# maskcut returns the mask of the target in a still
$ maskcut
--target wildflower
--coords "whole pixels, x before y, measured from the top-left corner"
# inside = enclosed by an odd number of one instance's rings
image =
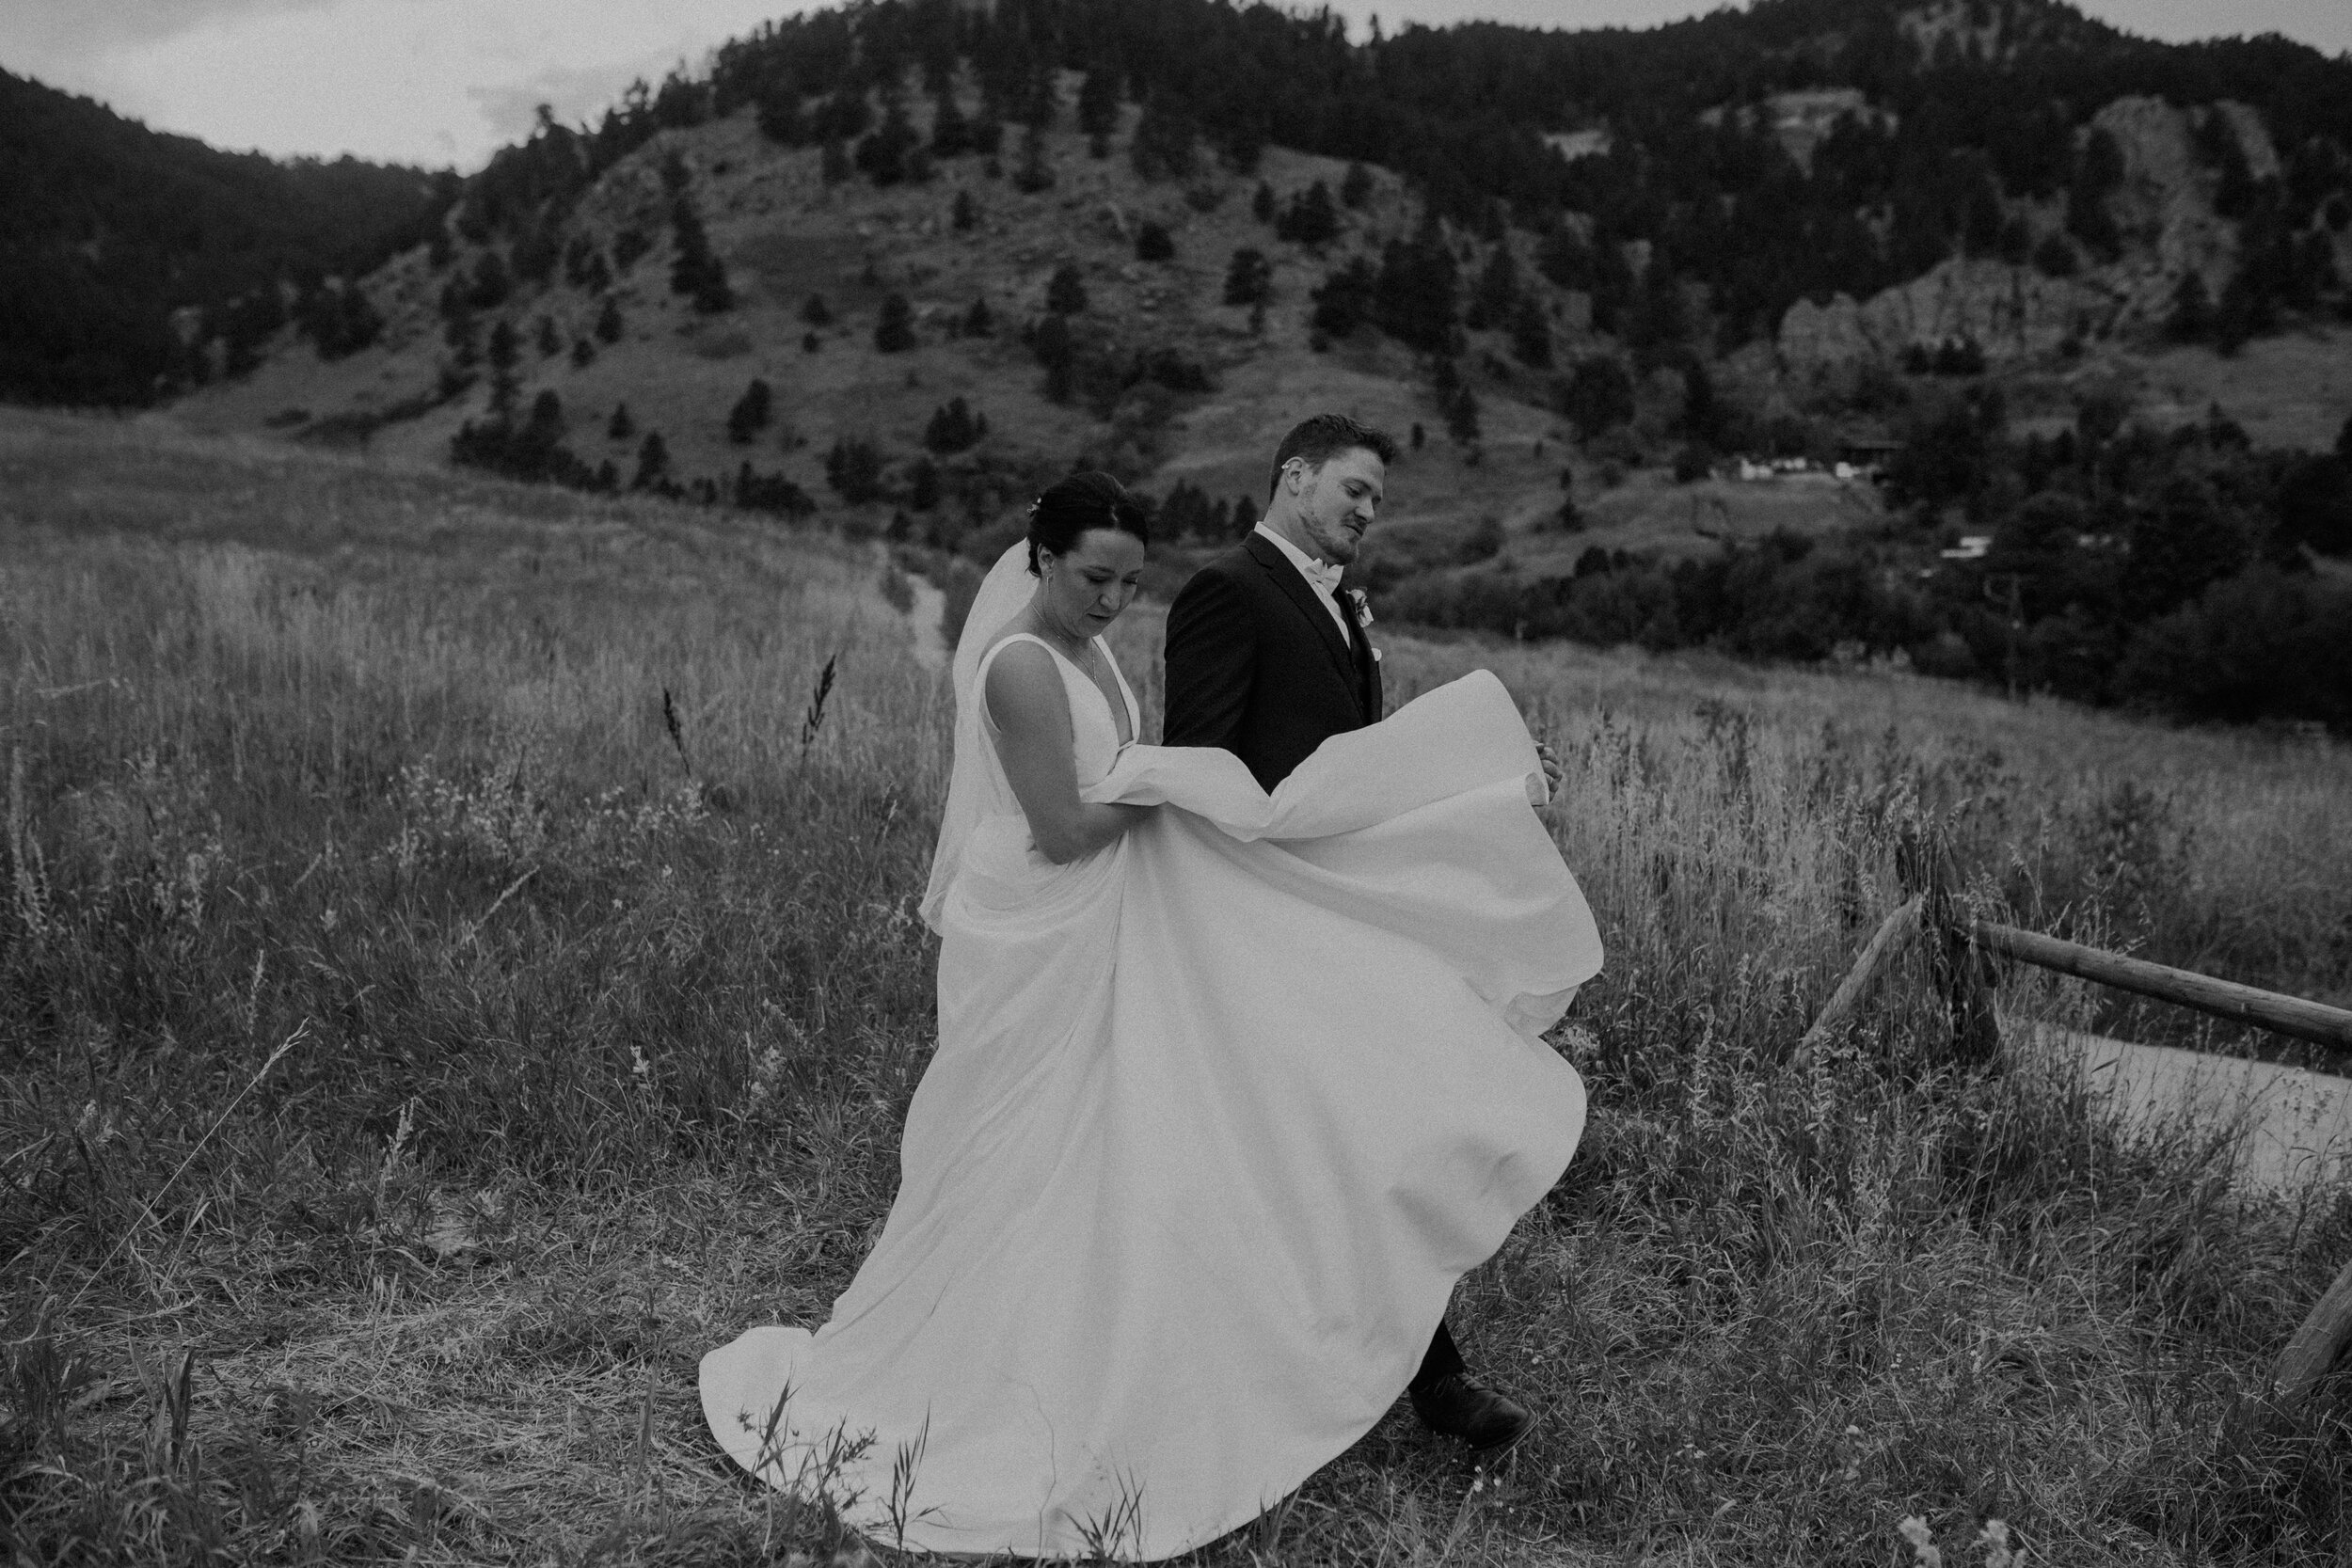
[[[1943,1568],[1940,1549],[1933,1544],[1932,1532],[1922,1516],[1907,1515],[1897,1524],[1897,1530],[1913,1548],[1917,1568]]]

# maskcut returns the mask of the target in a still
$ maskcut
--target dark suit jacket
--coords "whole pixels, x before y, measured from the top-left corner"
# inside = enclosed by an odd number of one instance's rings
[[[1375,722],[1383,715],[1379,671],[1360,626],[1345,637],[1319,595],[1272,542],[1254,533],[1235,548],[1208,562],[1184,586],[1172,605],[1166,625],[1163,742],[1168,745],[1221,747],[1234,752],[1269,792],[1329,736]],[[1355,608],[1343,595],[1342,606],[1354,628]]]

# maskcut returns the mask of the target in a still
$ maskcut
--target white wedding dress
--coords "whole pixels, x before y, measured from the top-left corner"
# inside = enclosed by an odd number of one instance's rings
[[[1583,1128],[1584,1090],[1575,1070],[1538,1037],[1601,961],[1590,911],[1530,802],[1544,787],[1531,738],[1500,681],[1481,671],[1420,698],[1379,724],[1330,738],[1269,798],[1230,752],[1121,744],[1102,689],[1062,662],[1084,798],[1162,806],[1117,843],[1059,866],[1038,854],[981,721],[986,655],[1029,589],[1014,546],[977,602],[957,658],[958,753],[926,915],[941,934],[938,1048],[909,1106],[897,1198],[874,1249],[821,1328],[756,1327],[703,1358],[699,1386],[707,1421],[729,1454],[774,1485],[832,1497],[850,1523],[881,1540],[932,1551],[1163,1560],[1246,1524],[1367,1433],[1412,1377],[1458,1277],[1486,1259],[1563,1172]]]

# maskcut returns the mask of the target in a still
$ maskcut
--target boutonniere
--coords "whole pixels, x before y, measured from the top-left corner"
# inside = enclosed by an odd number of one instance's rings
[[[1375,620],[1370,610],[1367,591],[1360,589],[1352,588],[1344,591],[1354,606],[1357,621],[1359,627],[1369,627]]]

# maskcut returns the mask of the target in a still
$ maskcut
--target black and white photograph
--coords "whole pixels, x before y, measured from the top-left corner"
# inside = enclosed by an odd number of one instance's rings
[[[383,1564],[650,1568],[1176,1562],[1204,1568],[2339,1568],[2352,1561],[2352,5],[2325,0],[8,0],[0,39],[0,1568]]]

